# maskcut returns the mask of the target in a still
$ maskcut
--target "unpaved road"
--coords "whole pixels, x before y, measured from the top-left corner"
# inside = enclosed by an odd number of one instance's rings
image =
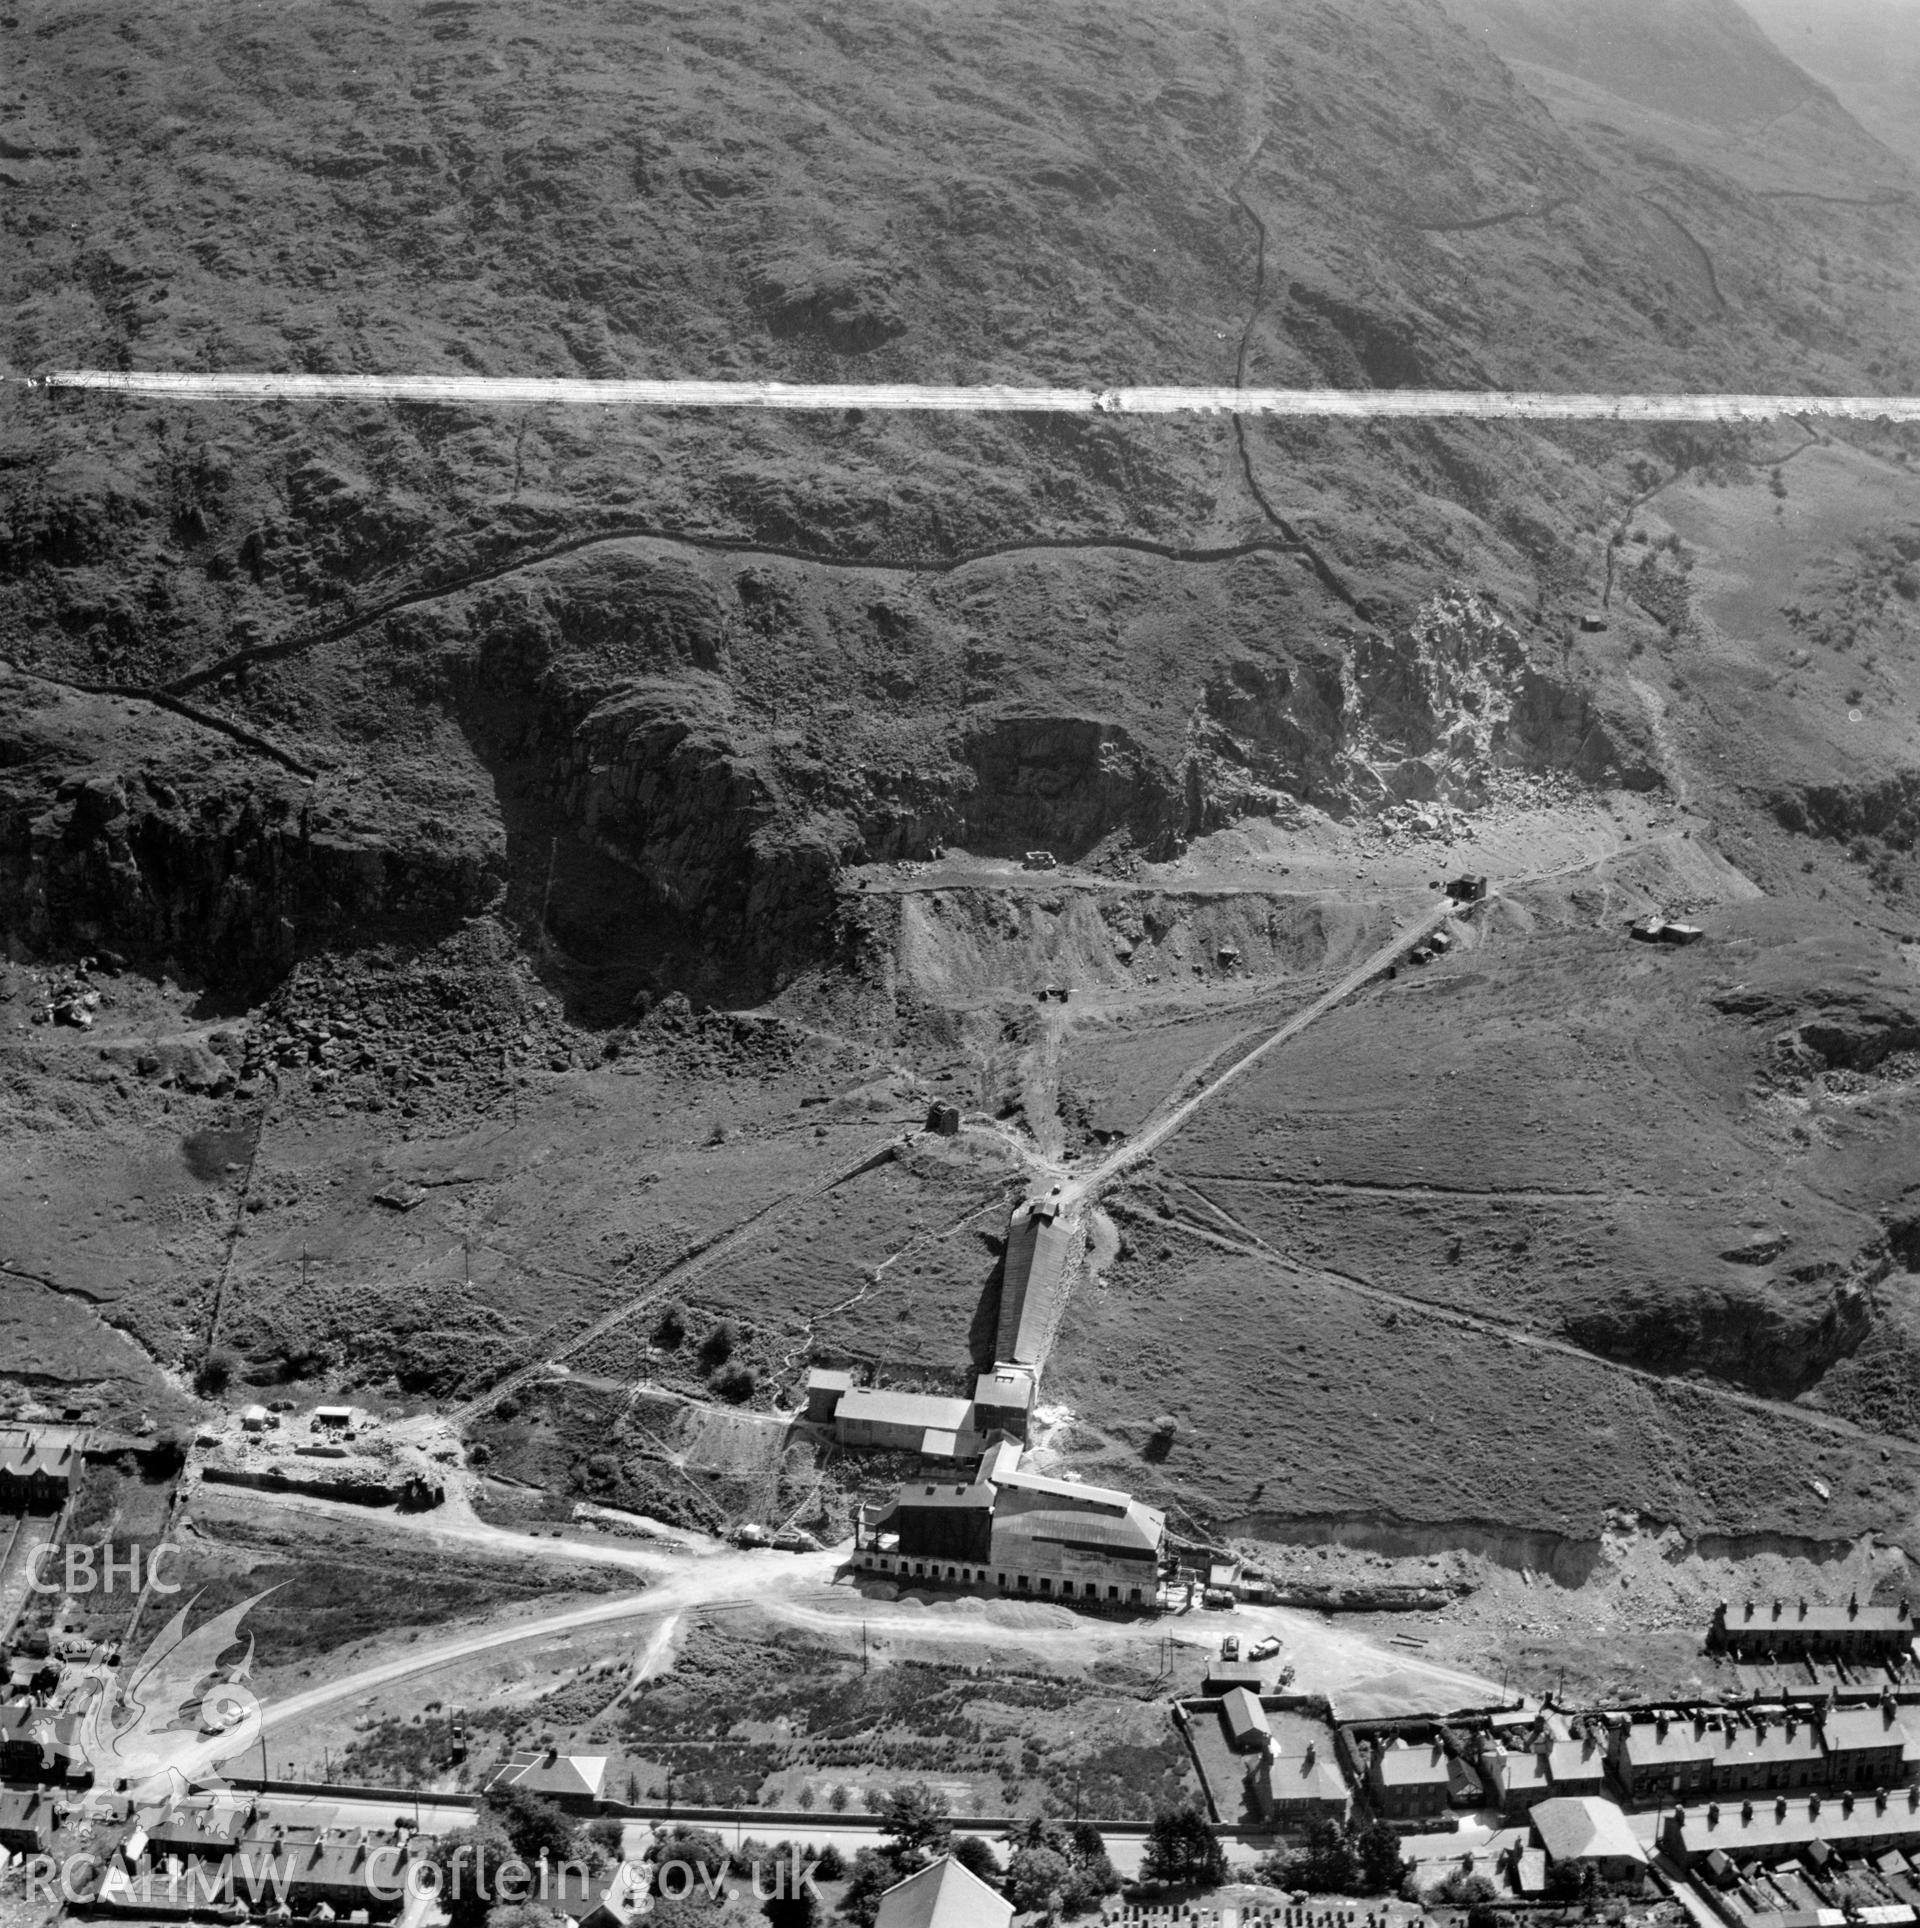
[[[973,1645],[1073,1662],[1117,1645],[1151,1650],[1164,1641],[1209,1652],[1224,1632],[1279,1635],[1301,1691],[1327,1693],[1351,1714],[1488,1703],[1500,1697],[1497,1685],[1475,1675],[1408,1655],[1356,1627],[1284,1608],[1244,1608],[1231,1615],[1171,1615],[1122,1623],[1085,1619],[1062,1607],[945,1595],[888,1600],[863,1594],[839,1573],[847,1548],[802,1555],[733,1549],[721,1543],[669,1550],[571,1538],[537,1538],[481,1523],[388,1512],[303,1496],[277,1496],[248,1509],[281,1516],[291,1513],[377,1526],[463,1550],[592,1566],[622,1565],[650,1583],[640,1590],[406,1645],[405,1651],[264,1704],[263,1719],[268,1734],[395,1683],[516,1646],[640,1619],[661,1621],[641,1664],[657,1664],[682,1617],[701,1609],[748,1606],[812,1630],[919,1642]]]

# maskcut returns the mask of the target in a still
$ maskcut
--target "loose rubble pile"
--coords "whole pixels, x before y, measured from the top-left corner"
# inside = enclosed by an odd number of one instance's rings
[[[95,959],[83,956],[70,971],[62,971],[52,978],[43,995],[31,1009],[31,1022],[36,1025],[55,1024],[83,1030],[91,1029],[103,1003],[111,1003],[110,994],[93,979]]]
[[[612,1059],[640,1052],[666,1061],[663,1068],[692,1081],[775,1076],[790,1069],[809,1044],[808,1035],[778,1018],[723,1011],[694,1012],[685,995],[674,992],[651,1004],[644,995],[635,1002],[639,1022],[629,1031],[614,1034],[602,1049]]]
[[[570,1070],[595,1061],[596,1047],[576,1036],[553,1000],[515,965],[485,926],[478,926],[420,956],[373,950],[350,959],[317,958],[299,965],[266,1007],[246,1039],[238,1096],[255,1096],[264,1077],[303,1080],[335,1116],[354,1109],[414,1116],[430,1103],[435,1116],[496,1104],[523,1074],[533,1069]]]

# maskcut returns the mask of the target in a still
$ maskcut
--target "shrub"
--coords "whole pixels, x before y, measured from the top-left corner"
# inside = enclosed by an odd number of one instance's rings
[[[975,1835],[964,1835],[953,1838],[949,1851],[953,1859],[983,1881],[997,1884],[1002,1876],[1002,1870],[990,1844],[982,1837]]]
[[[1007,1870],[1006,1891],[1016,1910],[1021,1913],[1060,1912],[1072,1870],[1066,1857],[1046,1847],[1022,1848],[1013,1855]]]
[[[199,1362],[194,1375],[194,1389],[204,1397],[217,1397],[227,1391],[239,1369],[240,1363],[237,1355],[229,1349],[216,1348],[208,1351]]]
[[[1456,1906],[1468,1908],[1494,1900],[1497,1892],[1488,1877],[1457,1869],[1426,1891],[1425,1901],[1428,1906]]]

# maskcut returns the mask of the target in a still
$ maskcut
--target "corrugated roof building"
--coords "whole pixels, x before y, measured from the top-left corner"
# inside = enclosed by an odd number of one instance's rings
[[[1165,1530],[1164,1514],[1121,1491],[1014,1471],[997,1476],[992,1541],[993,1565],[999,1590],[1138,1606],[1156,1603],[1158,1566]]]
[[[942,1485],[925,1481],[904,1486],[890,1507],[860,1529],[856,1564],[887,1576],[989,1588],[999,1592],[1135,1607],[1157,1606],[1159,1561],[1165,1516],[1121,1491],[1023,1473],[1016,1444],[1003,1441],[985,1452],[972,1482]]]
[[[999,1365],[990,1373],[979,1375],[975,1382],[973,1428],[983,1435],[999,1430],[1020,1441],[1025,1441],[1036,1390],[1034,1375],[1030,1369],[1012,1365]]]
[[[1022,1202],[1011,1214],[1003,1264],[995,1350],[996,1361],[1039,1369],[1044,1363],[1044,1351],[1061,1303],[1073,1235],[1059,1216],[1057,1201],[1050,1195]]]
[[[873,1388],[853,1388],[840,1395],[833,1415],[836,1440],[844,1446],[920,1451],[929,1432],[971,1436],[971,1403],[966,1399]],[[980,1450],[976,1439],[970,1450]]]

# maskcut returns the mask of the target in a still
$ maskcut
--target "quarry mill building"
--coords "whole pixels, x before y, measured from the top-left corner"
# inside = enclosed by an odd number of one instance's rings
[[[892,1503],[860,1518],[856,1527],[855,1568],[898,1580],[988,1589],[995,1592],[1141,1610],[1157,1606],[1165,1516],[1122,1491],[1022,1471],[1020,1445],[1002,1439],[983,1455],[973,1479],[964,1482],[914,1481],[903,1486]]]
[[[939,1584],[1123,1610],[1159,1607],[1165,1515],[1123,1491],[1043,1475],[1022,1465],[1041,1369],[1066,1296],[1073,1243],[1056,1187],[1015,1205],[1010,1216],[996,1324],[994,1365],[975,1377],[970,1398],[860,1387],[845,1370],[816,1368],[807,1377],[805,1419],[846,1448],[909,1450],[929,1462],[975,1461],[971,1478],[921,1476],[903,1483],[890,1505],[863,1509],[856,1523],[854,1567],[909,1584]]]

